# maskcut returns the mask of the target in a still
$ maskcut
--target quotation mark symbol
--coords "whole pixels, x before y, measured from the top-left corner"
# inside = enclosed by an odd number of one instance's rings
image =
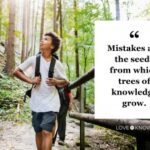
[[[130,36],[130,38],[135,38],[133,37],[138,38],[139,38],[139,33],[138,35],[139,31],[133,32],[135,31],[131,31]]]

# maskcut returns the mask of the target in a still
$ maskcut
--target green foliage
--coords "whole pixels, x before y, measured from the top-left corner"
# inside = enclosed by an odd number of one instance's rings
[[[86,102],[89,104],[94,104],[94,80],[92,80],[90,81],[85,84],[86,90]]]
[[[103,20],[112,20],[112,15],[110,11],[109,1],[108,0],[104,0],[102,1],[101,10],[101,14],[100,19]]]
[[[66,1],[64,4],[64,12],[65,16],[63,22],[63,41],[64,59],[67,65],[67,74],[70,80],[75,80],[76,78],[75,69],[76,71],[75,64],[75,41],[77,41],[77,47],[79,51],[80,74],[81,77],[85,72],[86,72],[90,70],[94,65],[94,24],[96,20],[110,20],[112,19],[111,14],[109,9],[109,5],[108,1],[104,1],[103,3],[94,3],[89,0],[86,1],[79,1],[77,2],[77,6],[76,13],[74,12],[73,5],[73,1]],[[86,94],[86,99],[88,103],[93,104],[94,102],[94,83],[95,82],[91,81],[88,83],[86,83],[86,89],[87,87]],[[78,33],[78,37],[76,40],[74,34],[75,26]],[[75,21],[74,18],[76,14],[77,19],[77,23],[75,25]],[[72,8],[68,7],[72,5]]]
[[[20,39],[21,39],[22,33],[21,31],[17,30],[15,30],[15,36]]]
[[[23,101],[23,97],[27,86],[22,84],[19,80],[6,76],[8,75],[3,75],[3,78],[0,78],[0,119],[5,120],[23,121],[28,121],[30,118],[30,111],[29,106],[28,104],[24,105]],[[20,111],[16,108],[19,107],[20,109]]]

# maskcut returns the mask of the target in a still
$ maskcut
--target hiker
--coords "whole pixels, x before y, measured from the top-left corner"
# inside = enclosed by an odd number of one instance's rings
[[[66,99],[65,100],[61,99],[61,105],[60,110],[58,114],[58,128],[57,130],[59,138],[58,143],[58,144],[63,146],[65,145],[65,141],[66,127],[66,122],[67,112],[72,110],[72,103],[73,97],[71,91],[68,87],[67,85],[64,89],[66,94],[67,94],[66,97]],[[56,139],[57,133],[56,134],[53,140],[53,144],[54,144]]]
[[[50,32],[45,34],[40,43],[40,51],[41,53],[39,59],[40,57],[40,74],[37,76],[35,76],[36,64],[36,58],[38,57],[34,56],[30,57],[21,64],[18,67],[14,72],[14,75],[18,78],[32,85],[33,85],[32,91],[31,92],[31,96],[30,105],[32,112],[32,124],[35,131],[35,136],[37,148],[39,150],[51,150],[52,148],[52,139],[54,135],[56,118],[60,108],[60,101],[58,91],[56,87],[63,87],[67,85],[69,83],[65,74],[64,68],[60,61],[56,59],[56,63],[55,65],[53,78],[48,78],[49,68],[52,59],[53,59],[52,55],[58,50],[61,42],[59,37],[54,33]],[[24,72],[29,68],[32,68],[32,72],[33,78],[29,78]]]

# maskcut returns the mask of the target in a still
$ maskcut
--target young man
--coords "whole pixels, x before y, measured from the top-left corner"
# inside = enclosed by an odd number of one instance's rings
[[[58,92],[55,86],[61,87],[66,85],[69,83],[67,80],[65,73],[64,68],[60,61],[56,60],[56,62],[54,70],[54,77],[52,78],[48,78],[48,72],[52,57],[52,54],[57,51],[60,45],[60,40],[58,36],[51,32],[47,33],[46,33],[40,43],[40,50],[41,54],[40,65],[40,72],[41,76],[39,77],[30,78],[23,73],[29,68],[32,70],[33,77],[35,73],[36,57],[36,56],[29,57],[28,59],[18,66],[18,68],[14,71],[14,75],[21,80],[33,85],[30,103],[31,108],[32,112],[32,124],[36,134],[36,141],[37,149],[40,150],[51,150],[52,148],[52,143],[53,133],[55,128],[55,124],[57,113],[59,112],[60,106],[60,101],[59,97]]]

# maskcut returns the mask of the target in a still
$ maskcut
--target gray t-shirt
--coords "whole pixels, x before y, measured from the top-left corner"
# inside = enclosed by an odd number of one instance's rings
[[[46,112],[50,111],[59,112],[60,105],[60,101],[59,97],[58,92],[55,86],[48,86],[46,83],[46,79],[48,78],[48,74],[50,63],[51,62],[47,62],[41,55],[40,65],[41,81],[40,85],[39,85],[32,89],[32,93],[30,103],[31,110],[37,112]],[[35,73],[36,56],[31,56],[33,57],[30,57],[21,64],[20,63],[19,68],[24,72],[26,72],[28,69],[33,78]],[[54,78],[67,80],[67,79],[64,68],[60,61],[58,60],[56,60],[56,62],[54,70]]]

